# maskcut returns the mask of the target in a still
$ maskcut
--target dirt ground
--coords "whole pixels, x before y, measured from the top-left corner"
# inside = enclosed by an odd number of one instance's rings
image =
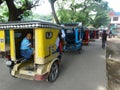
[[[120,38],[113,38],[109,40],[108,40],[106,52],[107,57],[106,58],[106,66],[108,81],[108,90],[120,90]]]

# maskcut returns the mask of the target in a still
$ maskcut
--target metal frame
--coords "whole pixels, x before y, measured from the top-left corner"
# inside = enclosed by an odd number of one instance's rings
[[[40,27],[43,28],[55,28],[60,29],[61,25],[60,27],[59,25],[48,22],[40,21],[14,21],[12,22],[0,23],[0,29],[27,29],[40,28]]]

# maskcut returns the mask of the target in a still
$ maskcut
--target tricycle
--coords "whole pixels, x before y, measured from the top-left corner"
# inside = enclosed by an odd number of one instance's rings
[[[85,28],[87,29],[83,30],[83,45],[88,45],[89,43],[90,38],[89,29]]]
[[[65,39],[64,51],[79,51],[77,52],[81,53],[82,47],[82,33],[81,26],[78,25],[80,24],[64,24],[64,26],[65,36],[66,34]]]
[[[60,29],[60,27],[59,25],[47,22],[39,21],[12,21],[14,22],[0,23],[0,33],[4,33],[0,35],[2,35],[0,39],[1,40],[0,45],[1,49],[0,50],[4,49],[5,38],[4,35],[3,35],[6,30],[9,30],[10,36],[10,55],[7,55],[7,59],[8,58],[6,62],[7,65],[10,69],[10,74],[14,77],[32,80],[48,80],[49,82],[53,82],[57,79],[59,72],[60,57],[59,59],[60,54],[57,50],[56,41],[57,40]]]

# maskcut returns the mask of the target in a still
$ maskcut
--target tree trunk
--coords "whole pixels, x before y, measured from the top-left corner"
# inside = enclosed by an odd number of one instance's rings
[[[60,23],[57,16],[55,12],[54,3],[55,2],[51,2],[52,14],[53,15],[55,20],[57,24],[61,24]]]
[[[21,19],[19,16],[24,12],[20,9],[17,9],[14,3],[14,0],[5,0],[9,11],[9,17],[8,21],[20,21]]]

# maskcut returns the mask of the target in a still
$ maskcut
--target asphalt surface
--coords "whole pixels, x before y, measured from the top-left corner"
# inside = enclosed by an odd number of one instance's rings
[[[101,47],[101,41],[99,40],[94,41],[96,42],[89,42],[91,43],[87,46],[84,46],[81,54],[78,54],[78,52],[67,52],[63,54],[63,57],[60,69],[60,73],[58,78],[54,83],[50,83],[45,81],[39,81],[41,82],[35,81],[31,81],[22,79],[14,78],[10,76],[9,71],[5,64],[5,59],[0,59],[0,90],[106,90],[106,81],[107,83],[106,76],[106,72],[105,55],[105,49],[104,51]]]

